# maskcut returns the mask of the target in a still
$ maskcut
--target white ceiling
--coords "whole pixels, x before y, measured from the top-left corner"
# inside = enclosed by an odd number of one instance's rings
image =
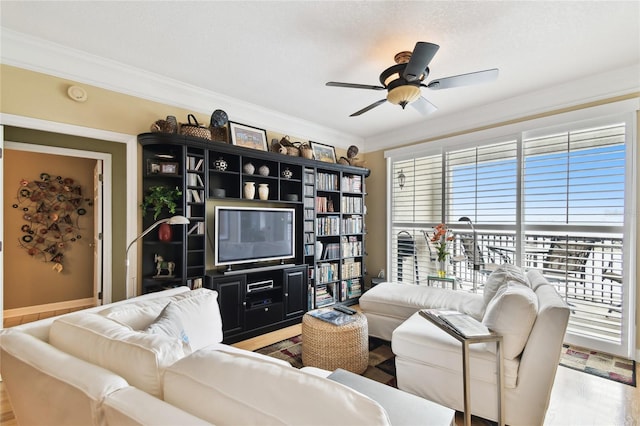
[[[404,140],[422,137],[447,118],[478,115],[489,105],[509,105],[510,100],[539,99],[534,94],[549,93],[550,88],[578,81],[598,81],[598,75],[614,70],[640,66],[640,1],[536,1],[528,2],[506,1],[377,1],[194,2],[176,1],[81,2],[43,1],[1,1],[1,28],[31,36],[168,78],[299,120],[335,130],[356,140],[384,145],[383,139],[410,129]],[[329,80],[377,85],[380,72],[394,64],[393,57],[399,51],[412,49],[417,41],[428,41],[441,46],[431,64],[429,80],[496,67],[501,71],[497,81],[482,85],[436,91],[423,88],[423,95],[440,109],[425,118],[415,110],[386,103],[356,118],[348,115],[384,97],[385,92],[329,87],[324,86]],[[599,81],[599,92],[578,95],[584,101],[614,90],[606,87],[614,81]],[[546,100],[549,105],[559,105],[571,99]],[[633,84],[640,88],[640,75]],[[234,111],[228,110],[230,119],[234,120]]]

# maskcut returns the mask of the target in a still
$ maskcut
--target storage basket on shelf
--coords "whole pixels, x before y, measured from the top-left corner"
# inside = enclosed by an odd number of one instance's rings
[[[313,159],[313,151],[311,147],[306,143],[301,143],[299,147],[302,158]]]
[[[298,157],[296,156],[300,156],[300,152],[299,145],[301,143],[294,143],[289,140],[289,136],[284,136],[280,141],[280,146],[284,147],[286,150],[286,155]]]
[[[211,133],[210,129],[206,127],[199,124],[196,118],[193,114],[188,114],[188,123],[182,123],[180,126],[180,134],[190,136],[211,140]]]

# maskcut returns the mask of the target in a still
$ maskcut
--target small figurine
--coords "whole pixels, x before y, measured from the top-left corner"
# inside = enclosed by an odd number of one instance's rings
[[[173,272],[175,268],[175,262],[169,261],[164,261],[163,257],[157,254],[154,255],[154,260],[156,264],[156,268],[157,274],[153,277],[165,277],[169,278],[174,277]],[[163,271],[166,271],[166,274],[162,274]]]

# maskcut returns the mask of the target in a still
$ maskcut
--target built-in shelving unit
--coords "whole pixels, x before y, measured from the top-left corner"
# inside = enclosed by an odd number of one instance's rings
[[[338,303],[354,304],[361,293],[364,281],[365,211],[365,178],[370,173],[367,169],[254,150],[223,143],[175,134],[146,133],[137,136],[143,152],[143,193],[153,186],[162,185],[181,188],[182,195],[175,213],[186,216],[191,223],[172,226],[173,236],[170,242],[159,241],[156,233],[151,233],[143,238],[141,292],[146,293],[180,285],[196,288],[204,286],[218,290],[226,341],[232,341],[298,322],[307,310]],[[214,206],[219,205],[254,206],[263,204],[269,207],[288,207],[296,210],[296,256],[290,263],[265,265],[245,265],[229,275],[213,266],[212,256],[214,240],[211,235]],[[157,274],[156,255],[175,265],[172,274]],[[260,280],[273,280],[273,287],[256,292],[248,290],[247,285]],[[154,223],[153,214],[150,210],[142,219],[145,228]],[[255,187],[255,194],[248,200],[247,186]],[[172,216],[168,211],[163,211],[159,219]],[[259,188],[264,188],[262,197]]]

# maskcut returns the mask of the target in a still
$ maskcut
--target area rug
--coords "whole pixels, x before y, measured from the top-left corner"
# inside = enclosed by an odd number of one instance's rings
[[[362,375],[376,381],[397,388],[395,368],[394,355],[388,342],[375,338],[369,338],[369,361],[367,369]],[[302,336],[299,335],[292,338],[281,341],[255,351],[259,353],[290,362],[295,368],[302,368]]]
[[[636,362],[603,353],[575,347],[564,345],[561,356],[560,365],[590,374],[632,386],[636,386]],[[369,338],[369,365],[363,376],[397,388],[394,355],[388,342],[377,338]],[[299,335],[257,350],[256,352],[288,361],[296,368],[302,368],[302,336]]]
[[[635,361],[622,358],[604,353],[567,345],[563,345],[560,365],[569,368],[632,386],[636,387],[636,366]]]

